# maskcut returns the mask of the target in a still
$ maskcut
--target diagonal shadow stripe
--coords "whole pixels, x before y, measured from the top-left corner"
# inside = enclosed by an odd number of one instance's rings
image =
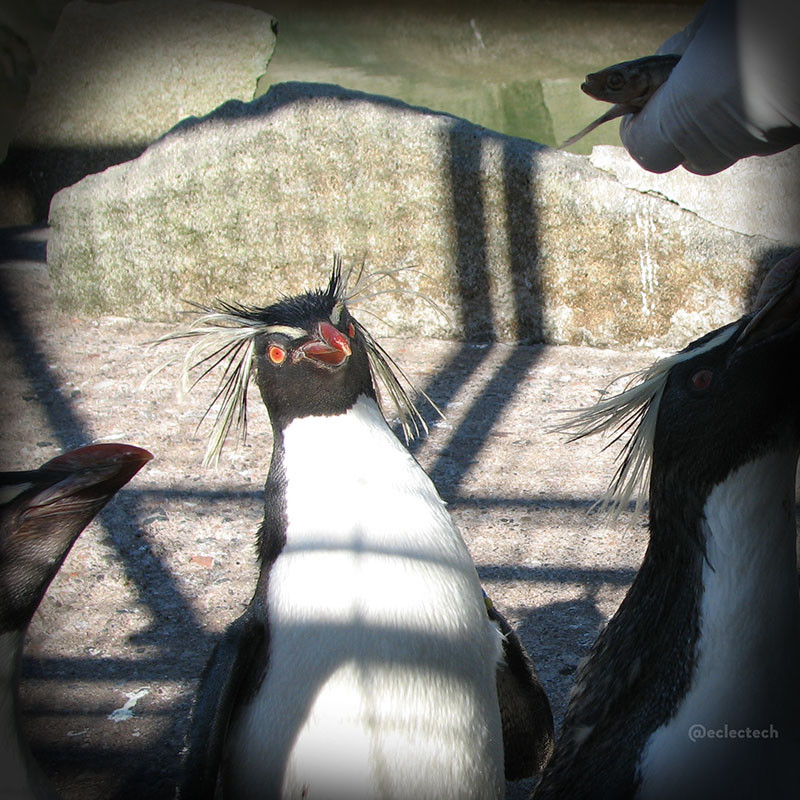
[[[481,166],[481,140],[465,135],[465,124],[457,122],[450,128],[448,141],[454,230],[456,243],[455,264],[463,327],[468,341],[497,339],[492,320],[489,267]],[[508,260],[513,293],[516,336],[520,341],[542,341],[541,281],[538,271],[537,231],[534,196],[534,173],[531,153],[515,148],[515,140],[503,136],[503,185],[505,200],[505,229],[508,246]],[[541,349],[512,350],[473,402],[467,413],[430,471],[431,477],[441,492],[456,496],[467,471],[476,460],[493,427],[540,356]],[[424,390],[438,403],[445,406],[460,389],[471,380],[491,351],[463,345]],[[474,424],[480,419],[480,429]]]
[[[454,432],[447,444],[439,453],[436,461],[429,471],[431,478],[448,501],[454,500],[467,473],[477,461],[495,424],[513,397],[516,389],[539,358],[540,351],[529,348],[512,350],[486,383],[481,391],[472,401],[463,421]]]
[[[484,508],[497,507],[527,509],[543,511],[567,509],[590,511],[600,502],[600,498],[560,494],[532,492],[523,496],[503,495],[505,496],[471,494],[467,497],[454,493],[448,504],[456,508]],[[135,498],[137,502],[150,501],[201,501],[205,503],[224,503],[245,502],[252,505],[263,503],[263,489],[213,489],[181,488],[165,489],[153,488],[141,489],[131,488],[126,490],[126,497]],[[628,507],[632,511],[635,505],[632,500]]]
[[[12,344],[17,363],[36,392],[39,401],[46,414],[52,433],[65,451],[93,441],[88,427],[63,394],[48,366],[48,361],[23,317],[14,306],[13,295],[7,283],[9,279],[8,271],[0,269],[0,324],[3,334]],[[199,633],[203,630],[192,608],[177,586],[169,569],[155,553],[144,530],[139,529],[141,550],[138,558],[145,558],[157,574],[158,585],[167,588],[167,601],[172,608],[179,607],[185,623]],[[134,583],[143,603],[149,606],[157,619],[164,600],[151,592],[150,587],[141,581],[138,571],[133,569],[116,527],[110,523],[111,511],[108,506],[97,517],[109,541],[114,544],[128,576]],[[138,508],[133,508],[131,521],[141,516]],[[128,502],[136,499],[137,495],[132,494]]]
[[[188,641],[202,643],[208,638],[191,605],[180,591],[168,567],[155,552],[146,532],[136,522],[143,517],[137,495],[127,497],[124,487],[118,499],[110,503],[96,518],[108,541],[112,544],[127,575],[142,601],[151,611],[155,626],[148,635],[170,663],[169,669],[174,672],[174,665],[183,655]],[[64,396],[48,366],[48,360],[25,320],[13,303],[13,292],[8,284],[10,270],[0,268],[0,335],[6,337],[21,371],[35,392],[54,436],[65,451],[91,440],[87,426]],[[175,709],[168,726],[147,745],[147,753],[152,756],[144,759],[146,766],[126,776],[123,787],[109,795],[110,800],[144,796],[169,798],[172,794],[174,782],[172,775],[178,767],[177,761],[166,768],[160,761],[163,753],[177,752],[177,744],[182,736],[190,700],[186,698]],[[22,676],[27,680],[32,672],[40,672],[48,665],[26,659]],[[114,525],[114,519],[120,519],[120,500],[124,501],[127,513],[123,525]],[[136,538],[135,558],[138,566],[134,569],[129,543]],[[134,661],[125,661],[128,675],[137,668]],[[120,773],[126,773],[124,756],[119,753]],[[92,672],[85,677],[90,681],[97,680],[98,676]],[[173,622],[177,608],[179,623]],[[196,676],[201,668],[197,665]]]

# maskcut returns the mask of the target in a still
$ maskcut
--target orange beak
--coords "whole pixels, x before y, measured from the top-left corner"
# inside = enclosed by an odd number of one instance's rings
[[[337,367],[342,365],[351,354],[350,339],[328,322],[320,322],[317,329],[317,338],[311,340],[297,349],[295,353],[295,358],[307,358],[328,367]]]

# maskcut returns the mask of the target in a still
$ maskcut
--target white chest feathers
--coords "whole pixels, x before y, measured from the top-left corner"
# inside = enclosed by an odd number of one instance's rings
[[[787,451],[770,453],[744,465],[711,492],[704,507],[707,561],[704,565],[698,639],[690,688],[673,717],[651,735],[640,763],[640,798],[681,798],[685,800],[717,796],[735,800],[754,797],[797,798],[797,757],[800,752],[800,612],[795,551],[795,453]]]
[[[503,794],[502,736],[494,675],[501,648],[497,632],[488,620],[477,575],[467,549],[429,478],[387,427],[374,401],[362,397],[347,414],[333,418],[306,418],[293,421],[283,433],[286,482],[287,543],[270,571],[267,603],[270,629],[269,670],[256,696],[236,722],[229,748],[226,784],[235,797],[388,798],[496,798]]]

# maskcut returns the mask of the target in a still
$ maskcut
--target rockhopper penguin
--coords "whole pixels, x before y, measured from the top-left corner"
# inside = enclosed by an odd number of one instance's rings
[[[98,444],[79,448],[54,458],[36,470],[0,473],[0,795],[6,800],[38,800],[57,798],[56,792],[35,762],[21,731],[18,695],[22,647],[27,628],[46,590],[78,536],[100,510],[152,457],[146,450],[126,444]]]
[[[341,269],[336,263],[328,286],[261,309],[226,305],[200,319],[194,335],[212,337],[206,351],[201,343],[189,360],[227,362],[219,418],[224,428],[237,415],[251,363],[274,430],[273,454],[265,488],[265,517],[258,533],[259,580],[249,607],[216,647],[201,679],[188,742],[185,780],[178,794],[185,800],[213,797],[219,780],[224,798],[433,799],[498,798],[504,796],[504,733],[507,771],[519,778],[541,769],[553,745],[550,705],[518,638],[484,598],[473,562],[461,537],[430,479],[386,423],[377,401],[375,379],[379,379],[413,423],[416,410],[396,377],[397,367],[347,308]],[[220,446],[224,431],[213,439]]]
[[[772,276],[755,312],[692,343],[681,353],[656,363],[622,393],[608,397],[564,426],[576,436],[639,424],[626,447],[611,498],[626,505],[637,483],[649,481],[649,546],[629,592],[579,668],[561,732],[534,798],[693,799],[797,798],[800,794],[800,609],[795,561],[795,476],[800,444],[800,280],[795,262],[792,272]]]

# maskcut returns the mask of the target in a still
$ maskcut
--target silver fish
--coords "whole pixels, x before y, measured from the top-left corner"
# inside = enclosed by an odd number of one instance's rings
[[[669,77],[673,69],[680,59],[681,55],[670,54],[666,55],[653,55],[612,65],[598,72],[588,74],[581,86],[582,91],[594,98],[615,104],[611,109],[561,144],[561,149],[570,146],[603,123],[629,113],[635,113],[643,108],[653,94]]]

